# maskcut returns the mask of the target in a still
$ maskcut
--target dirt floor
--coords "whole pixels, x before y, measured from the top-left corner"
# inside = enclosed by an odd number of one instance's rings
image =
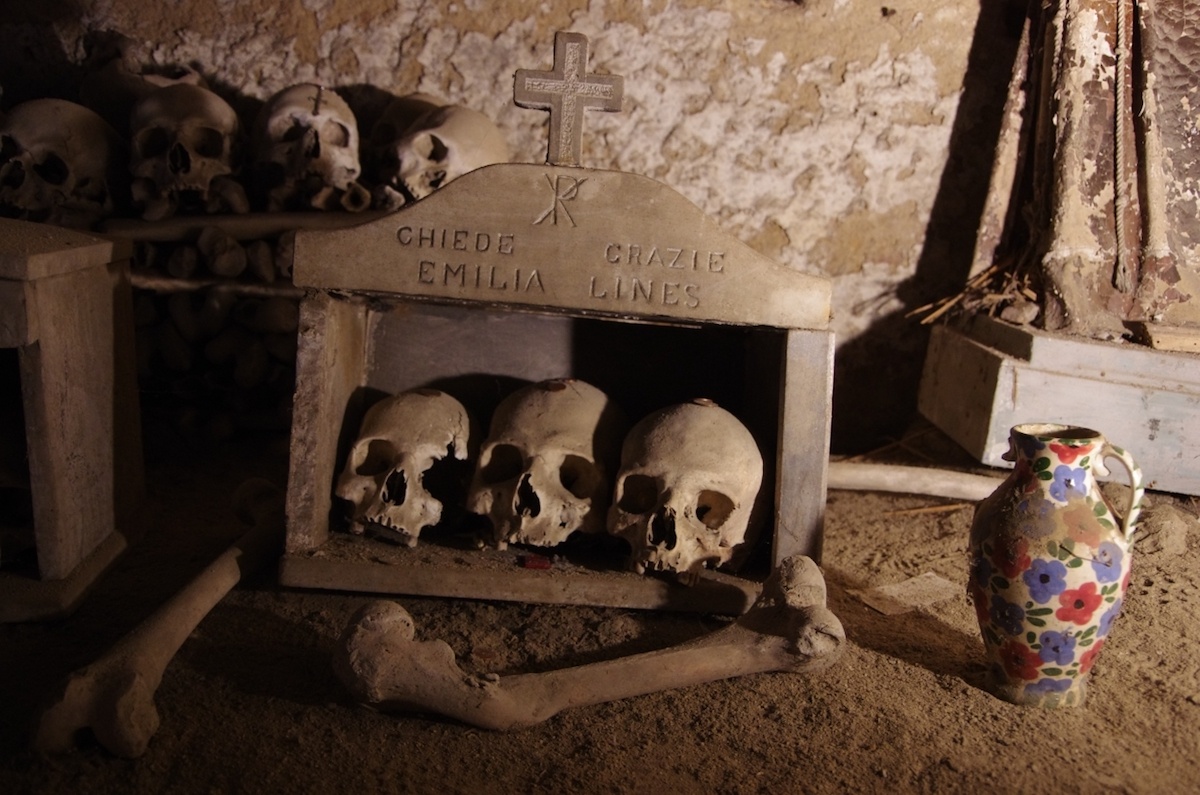
[[[1184,793],[1200,791],[1200,528],[1195,500],[1152,493],[1139,540],[1127,605],[1095,669],[1086,707],[1056,711],[1031,710],[999,701],[983,689],[983,650],[963,588],[970,505],[934,497],[836,491],[829,493],[824,568],[832,607],[850,638],[838,663],[818,675],[762,674],[566,711],[533,728],[503,734],[474,729],[438,717],[381,715],[353,704],[331,671],[330,656],[342,628],[368,595],[281,589],[270,570],[239,586],[203,621],[169,666],[155,700],[163,722],[144,757],[131,761],[113,757],[86,737],[72,752],[45,758],[27,750],[29,726],[64,674],[93,660],[215,556],[244,529],[230,514],[228,495],[250,473],[283,481],[286,441],[273,438],[170,458],[154,454],[149,469],[149,530],[72,617],[57,622],[0,626],[0,703],[2,707],[0,790],[6,793],[324,792],[585,793],[1105,792]],[[442,638],[452,645],[463,668],[482,672],[540,671],[663,647],[720,627],[725,621],[711,616],[533,604],[399,597],[416,620],[418,638]],[[950,582],[949,596],[901,614],[886,615],[864,604],[861,592],[928,574]],[[946,451],[928,430],[916,441],[875,458],[922,463]]]

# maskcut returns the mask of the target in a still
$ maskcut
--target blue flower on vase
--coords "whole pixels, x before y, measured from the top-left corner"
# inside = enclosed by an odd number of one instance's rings
[[[1113,622],[1120,612],[1123,604],[1123,599],[1118,598],[1102,616],[1100,620],[1097,635],[1100,638],[1105,637],[1109,632]]]
[[[1048,663],[1052,662],[1061,665],[1069,665],[1074,659],[1075,653],[1076,639],[1067,633],[1055,631],[1046,631],[1039,636],[1040,648],[1038,653],[1041,660]]]
[[[990,609],[991,620],[1008,634],[1015,636],[1021,634],[1024,629],[1025,611],[1020,605],[1009,602],[999,595],[994,595]]]
[[[1040,497],[1031,497],[1018,504],[1017,512],[1021,517],[1018,528],[1019,532],[1030,538],[1040,538],[1048,535],[1054,530],[1053,513],[1056,506],[1051,501]]]
[[[1107,541],[1100,544],[1091,563],[1097,578],[1100,582],[1108,583],[1115,582],[1121,578],[1124,553],[1116,543]]]
[[[1019,451],[1027,458],[1031,460],[1035,459],[1040,451],[1045,449],[1047,445],[1035,437],[1023,435],[1015,435],[1015,444]]]
[[[1067,569],[1063,562],[1056,560],[1034,559],[1030,567],[1021,575],[1033,600],[1042,604],[1046,603],[1065,589]]]
[[[1067,502],[1073,491],[1080,496],[1086,496],[1087,492],[1086,486],[1087,480],[1086,471],[1080,467],[1071,467],[1061,463],[1053,472],[1053,481],[1048,489],[1052,498],[1060,502]]]
[[[1044,678],[1027,684],[1025,688],[1026,693],[1042,694],[1059,693],[1066,692],[1074,682],[1070,679],[1058,679]]]

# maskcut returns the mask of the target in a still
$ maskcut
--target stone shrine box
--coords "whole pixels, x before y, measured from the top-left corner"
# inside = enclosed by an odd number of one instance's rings
[[[34,620],[62,616],[75,608],[93,583],[127,547],[143,488],[139,405],[133,366],[133,337],[126,250],[118,244],[54,226],[0,219],[0,621]]]
[[[625,173],[551,165],[499,164],[476,170],[396,213],[346,229],[299,231],[295,240],[294,282],[308,290],[302,304],[287,509],[287,543],[280,576],[286,585],[343,590],[562,603],[742,612],[754,598],[757,574],[794,552],[819,558],[826,485],[833,350],[829,281],[784,268],[725,234],[679,193],[650,179]],[[484,429],[497,402],[522,384],[558,377],[577,377],[606,391],[634,421],[656,409],[698,397],[710,398],[737,415],[755,435],[767,462],[763,490],[774,490],[773,516],[744,577],[707,576],[696,587],[624,571],[619,561],[597,562],[557,553],[550,571],[521,565],[527,554],[549,555],[559,550],[474,548],[425,540],[413,549],[343,532],[342,506],[332,492],[366,408],[380,396],[419,387],[439,388],[463,402]]]
[[[390,215],[345,229],[296,233],[293,282],[307,290],[301,309],[287,511],[287,538],[280,579],[288,585],[369,592],[742,613],[756,599],[760,579],[781,559],[799,552],[819,559],[826,485],[833,356],[829,281],[781,267],[724,233],[676,191],[643,176],[579,167],[584,109],[616,111],[622,106],[623,78],[586,73],[588,40],[580,33],[558,32],[552,71],[516,70],[513,100],[524,107],[550,111],[547,165],[499,163],[472,171]],[[478,422],[477,447],[500,400],[526,384],[565,377],[582,380],[604,391],[634,423],[657,409],[703,397],[735,414],[755,437],[765,462],[759,505],[770,505],[771,520],[737,576],[708,572],[695,583],[628,572],[623,541],[601,533],[552,548],[480,545],[463,506],[446,505],[440,527],[422,532],[414,548],[351,534],[333,488],[368,407],[383,396],[421,387],[440,389],[460,401]]]

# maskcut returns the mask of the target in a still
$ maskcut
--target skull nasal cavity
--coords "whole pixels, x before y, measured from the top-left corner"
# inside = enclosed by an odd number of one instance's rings
[[[516,491],[517,500],[514,509],[516,515],[521,516],[537,517],[540,512],[540,499],[530,483],[530,476],[527,472],[521,478]]]
[[[191,164],[191,159],[186,149],[181,144],[176,144],[170,148],[168,155],[168,161],[171,172],[177,174],[190,172]]]
[[[383,501],[393,505],[399,505],[403,504],[406,497],[407,483],[405,474],[403,470],[397,469],[392,472],[387,478],[385,482],[381,497]]]
[[[650,522],[650,535],[649,539],[652,546],[664,546],[668,550],[673,550],[677,542],[677,537],[675,529],[675,513],[673,509],[667,508],[655,513]]]

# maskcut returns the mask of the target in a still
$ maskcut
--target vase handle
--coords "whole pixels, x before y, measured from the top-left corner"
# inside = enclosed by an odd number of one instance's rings
[[[1142,509],[1142,501],[1144,493],[1143,476],[1142,471],[1128,452],[1121,447],[1105,442],[1101,450],[1097,468],[1102,475],[1109,474],[1104,459],[1113,458],[1119,461],[1129,474],[1131,490],[1129,501],[1123,516],[1118,516],[1122,533],[1127,540],[1131,537]]]

